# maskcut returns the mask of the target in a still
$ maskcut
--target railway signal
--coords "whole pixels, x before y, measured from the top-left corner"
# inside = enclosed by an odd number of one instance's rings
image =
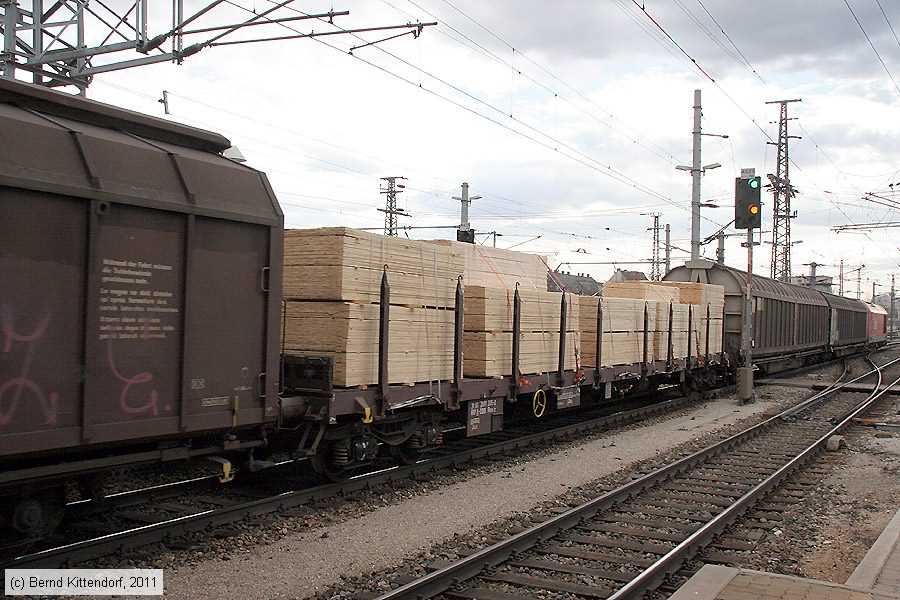
[[[735,179],[735,229],[757,229],[761,227],[761,177],[755,176],[753,177],[741,177]]]

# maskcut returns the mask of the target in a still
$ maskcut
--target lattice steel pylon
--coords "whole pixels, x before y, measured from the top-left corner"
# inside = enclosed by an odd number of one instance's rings
[[[182,62],[185,58],[210,47],[390,30],[407,30],[395,36],[364,45],[370,45],[408,34],[418,37],[423,28],[437,23],[411,23],[390,26],[344,29],[334,25],[334,18],[349,15],[349,11],[332,11],[316,14],[304,13],[289,6],[296,0],[280,0],[259,11],[221,0],[212,0],[201,8],[188,0],[173,0],[169,3],[149,0],[127,0],[108,3],[88,0],[7,0],[0,0],[0,36],[2,43],[0,54],[0,77],[14,79],[18,71],[31,73],[33,83],[52,87],[73,86],[83,95],[96,74],[162,62]],[[318,32],[298,29],[293,22],[312,20],[322,29]],[[151,32],[148,24],[152,15],[155,24],[164,23],[162,30]]]
[[[662,213],[652,213],[653,223],[652,229],[653,233],[653,239],[651,265],[651,275],[650,279],[653,281],[660,281],[662,275],[661,271],[660,248],[660,229],[659,218]]]
[[[386,204],[384,209],[379,208],[378,210],[385,213],[384,235],[396,237],[398,229],[398,216],[412,216],[403,209],[397,207],[397,194],[402,192],[405,186],[397,183],[397,179],[407,179],[404,177],[391,176],[393,177],[382,177],[381,179],[386,182],[385,187],[380,190],[380,193],[386,195]]]
[[[788,142],[790,138],[800,139],[799,136],[788,136],[788,127],[787,104],[791,102],[800,102],[800,99],[769,101],[767,104],[780,104],[779,133],[777,145],[777,155],[776,174],[767,174],[770,181],[769,189],[773,191],[773,228],[772,255],[770,277],[777,280],[789,281],[791,277],[791,245],[790,220],[796,216],[796,211],[792,212],[791,207],[791,199],[797,192],[790,183],[789,174],[789,153]],[[776,145],[773,141],[767,143]]]

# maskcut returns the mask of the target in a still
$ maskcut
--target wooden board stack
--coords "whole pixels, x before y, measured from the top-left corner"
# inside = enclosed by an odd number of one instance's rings
[[[446,240],[436,240],[431,243],[447,248],[463,262],[464,281],[466,285],[471,285],[514,290],[517,282],[521,290],[547,291],[547,267],[543,258],[538,255]]]
[[[603,300],[602,366],[609,366],[642,362],[643,352],[643,314],[644,301],[625,298],[610,298]],[[600,297],[581,297],[579,301],[580,314],[579,318],[582,365],[589,366],[596,366],[597,314],[597,309]]]
[[[464,375],[468,377],[499,377],[511,374],[514,291],[503,288],[479,285],[465,285],[465,292],[463,353],[464,359]],[[559,336],[562,293],[528,290],[520,291],[521,304],[520,372],[524,374],[538,374],[558,369]],[[576,349],[578,345],[579,297],[570,295],[567,299],[566,328],[566,369],[574,369],[576,364]]]
[[[724,306],[724,289],[720,286],[690,283],[638,281],[640,282],[606,283],[603,292],[603,319],[602,366],[637,363],[643,361],[644,306],[648,308],[648,360],[667,360],[669,344],[669,306],[672,306],[672,335],[673,359],[687,356],[688,337],[691,337],[692,355],[697,356],[705,352],[706,334],[706,306],[710,306],[710,353],[721,352],[722,322],[722,310]],[[580,298],[580,331],[583,364],[590,366],[596,364],[597,315],[598,298]],[[693,311],[692,333],[688,332],[688,309]]]
[[[465,297],[464,323],[466,331],[513,331],[514,290],[480,285],[466,285],[464,289]],[[519,293],[522,307],[520,329],[524,332],[558,332],[560,328],[560,319],[562,294],[557,292],[538,291],[521,289]],[[580,298],[570,294],[567,298],[567,315],[566,320],[567,330],[577,331],[579,315],[578,304]]]
[[[603,298],[628,298],[661,302],[668,304],[670,301],[679,302],[679,292],[677,288],[659,285],[659,282],[643,281],[629,281],[616,283],[605,283],[603,287]]]
[[[379,305],[336,302],[291,301],[286,303],[284,350],[332,358],[334,384],[342,387],[368,385],[378,381]],[[452,375],[454,327],[454,311],[398,306],[390,306],[388,372],[391,383],[410,383],[420,381],[448,380]]]
[[[501,377],[510,374],[512,362],[512,332],[468,332],[464,333],[464,374],[468,377]],[[556,371],[558,367],[559,332],[528,332],[521,334],[520,349],[520,372],[525,375],[540,374]],[[568,332],[566,338],[566,370],[575,369],[576,332]]]
[[[323,300],[379,303],[382,274],[386,264],[391,290],[391,304],[450,308],[454,306],[457,277],[463,273],[463,256],[450,247],[396,237],[383,236],[342,227],[285,230],[284,282],[284,297],[288,300]]]
[[[684,304],[693,304],[693,329],[692,352],[696,357],[706,353],[706,335],[707,305],[709,309],[709,352],[712,354],[722,352],[724,305],[724,288],[718,285],[693,282],[670,282],[654,282],[655,285],[668,286],[679,290],[679,301]]]
[[[389,383],[403,384],[452,378],[455,294],[458,277],[463,276],[465,292],[464,376],[491,377],[508,375],[511,368],[512,293],[518,281],[523,301],[521,372],[529,374],[557,369],[558,342],[561,294],[546,292],[546,268],[540,256],[449,241],[420,241],[389,237],[341,227],[286,231],[284,264],[285,350],[305,354],[333,357],[333,383],[340,387],[365,386],[378,382],[378,340],[380,285],[385,264],[391,289],[390,306],[388,373]],[[567,365],[574,369],[578,310],[574,300],[568,314]]]
[[[383,268],[387,264],[390,298],[388,377],[390,383],[409,383],[447,379],[452,376],[454,307],[457,279],[463,270],[463,257],[449,248],[424,242],[384,236],[340,227],[285,231],[284,286],[285,308],[285,349],[302,354],[331,356],[334,364],[333,385],[345,387],[370,385],[378,381],[378,332],[380,291]]]

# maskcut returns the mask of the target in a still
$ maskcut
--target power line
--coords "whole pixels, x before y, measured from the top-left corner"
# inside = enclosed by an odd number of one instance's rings
[[[621,123],[625,127],[634,131],[640,137],[658,150],[653,149],[635,138],[626,134],[622,135],[660,158],[674,164],[677,160],[673,154],[660,146],[610,113],[575,87],[532,59],[468,14],[447,0],[443,0],[445,4],[487,33],[548,76],[576,94],[581,99],[601,112],[607,114],[611,120]],[[617,133],[623,134],[608,123],[585,110],[569,100],[554,90],[518,69],[511,63],[485,47],[452,25],[442,19],[444,25],[472,44],[475,49],[494,60],[516,71],[546,91],[561,99],[574,108],[609,128]],[[441,19],[413,0],[407,0],[411,4],[435,19]],[[445,33],[450,39],[455,39]]]
[[[884,10],[881,4],[880,0],[875,0],[884,18],[899,47],[900,45],[900,39],[897,34],[893,27]]]
[[[706,7],[701,0],[697,0],[698,3],[704,11],[718,28],[721,32],[731,44],[734,49],[749,69],[763,84],[767,84],[767,83],[752,65],[743,53],[737,46],[733,40],[725,31],[716,19]]]
[[[662,25],[653,18],[643,5],[639,4],[636,0],[631,0],[666,37],[674,45],[678,48],[709,81],[715,83],[715,79],[670,35],[662,26]]]
[[[519,125],[552,143],[537,138],[426,87],[371,61],[354,54],[351,56],[370,66],[435,96],[479,117],[483,118],[516,134],[609,177],[643,193],[657,198],[679,208],[684,208],[663,194],[628,176],[614,168],[523,121],[506,113],[502,110],[486,101],[411,63],[378,46],[377,49],[405,65],[416,70],[481,105],[508,118]],[[319,38],[313,39],[337,51],[341,50]],[[294,31],[291,27],[279,22],[280,26]],[[573,154],[561,151],[561,147]],[[332,25],[340,30],[340,26]]]
[[[878,51],[875,47],[869,36],[863,27],[849,3],[848,0],[844,0],[844,2],[869,44],[881,64],[899,93],[900,93],[900,86],[894,78]]]

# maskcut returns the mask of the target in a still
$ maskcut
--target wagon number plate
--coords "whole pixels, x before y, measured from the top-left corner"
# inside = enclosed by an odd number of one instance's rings
[[[467,409],[467,436],[472,436],[481,435],[501,430],[503,426],[503,398],[488,398],[486,399],[469,401]]]
[[[566,386],[568,387],[557,388],[553,388],[557,398],[557,409],[562,409],[580,406],[580,388],[577,386]]]

